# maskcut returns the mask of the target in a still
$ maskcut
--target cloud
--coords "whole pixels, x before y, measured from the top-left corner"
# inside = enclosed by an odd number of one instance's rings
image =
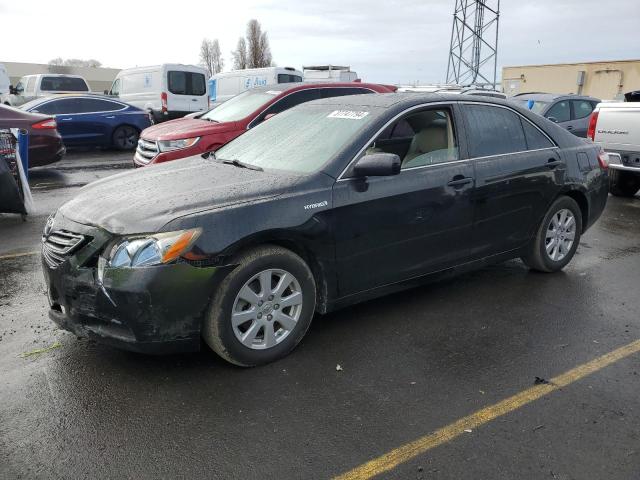
[[[230,54],[250,18],[257,18],[268,32],[274,58],[278,65],[300,67],[305,64],[326,63],[350,65],[365,80],[389,83],[428,82],[445,81],[454,0],[388,0],[383,3],[364,0],[247,0],[236,2],[194,0],[182,10],[171,0],[156,0],[152,9],[144,2],[116,0],[106,3],[93,0],[69,0],[62,9],[46,0],[31,0],[29,8],[0,6],[2,13],[0,45],[12,45],[21,37],[20,48],[2,50],[0,61],[46,62],[53,57],[96,58],[106,65],[120,68],[169,62],[196,63],[201,38],[218,38],[230,67]],[[636,32],[638,23],[637,0],[539,0],[535,2],[502,1],[498,66],[627,58],[639,57],[640,37]],[[43,42],[24,37],[24,24],[32,31],[48,32],[50,41]]]

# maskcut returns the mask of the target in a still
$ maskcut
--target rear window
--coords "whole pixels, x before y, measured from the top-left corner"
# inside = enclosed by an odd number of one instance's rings
[[[83,92],[90,91],[84,79],[71,77],[42,77],[40,90],[49,91],[66,91]]]
[[[171,93],[178,95],[184,95],[201,96],[206,93],[206,85],[205,76],[200,73],[177,71],[168,71],[168,88]]]

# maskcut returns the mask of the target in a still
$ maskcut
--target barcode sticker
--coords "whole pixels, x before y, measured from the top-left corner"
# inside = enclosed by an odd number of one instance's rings
[[[326,118],[338,118],[343,119],[360,120],[367,116],[370,112],[357,111],[341,110],[337,110],[330,113]]]

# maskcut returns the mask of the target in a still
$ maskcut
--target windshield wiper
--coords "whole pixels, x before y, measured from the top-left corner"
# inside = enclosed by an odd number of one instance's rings
[[[236,159],[220,159],[221,163],[233,165],[240,168],[245,168],[258,171],[263,171],[263,168],[262,168],[258,166],[249,164]]]

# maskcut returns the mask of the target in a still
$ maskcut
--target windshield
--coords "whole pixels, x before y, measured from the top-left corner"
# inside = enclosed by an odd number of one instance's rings
[[[519,99],[515,100],[518,105],[524,108],[528,109],[537,114],[542,114],[542,112],[549,103],[544,101],[529,99]]]
[[[264,105],[272,100],[282,92],[278,91],[261,91],[249,90],[232,98],[198,118],[205,120],[213,121],[221,123],[241,120],[257,110]]]
[[[282,112],[239,137],[216,152],[216,158],[220,161],[238,160],[243,163],[267,169],[275,169],[304,174],[317,171],[333,157],[360,131],[376,116],[371,107],[363,107],[351,106],[340,109],[335,105],[305,105]]]

